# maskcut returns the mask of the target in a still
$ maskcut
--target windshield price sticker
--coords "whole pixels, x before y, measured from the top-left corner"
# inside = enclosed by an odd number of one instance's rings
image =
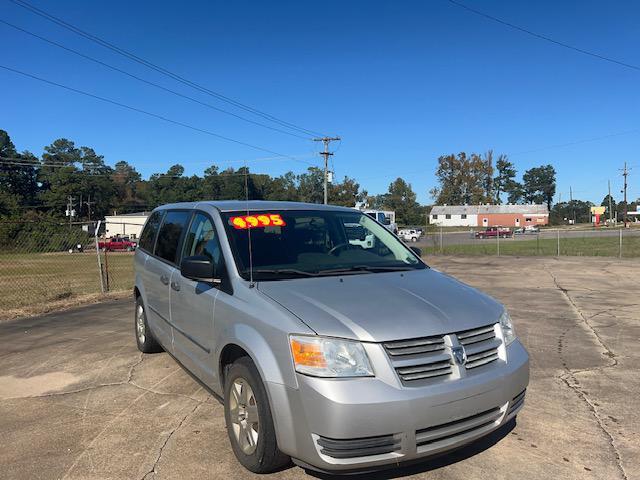
[[[230,224],[236,229],[243,230],[251,228],[261,228],[269,226],[285,226],[286,224],[280,214],[275,214],[268,213],[264,214],[230,217]]]

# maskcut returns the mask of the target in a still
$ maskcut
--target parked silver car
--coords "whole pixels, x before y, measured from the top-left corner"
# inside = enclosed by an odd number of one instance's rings
[[[321,471],[355,471],[372,469],[445,452],[484,436],[514,418],[523,405],[529,374],[528,357],[503,306],[488,296],[428,266],[420,258],[418,249],[411,249],[370,216],[350,208],[284,202],[224,201],[166,205],[156,209],[145,224],[135,256],[135,330],[138,348],[144,352],[167,351],[222,399],[231,446],[240,463],[253,472],[270,472],[290,462]],[[353,236],[354,225],[360,225],[364,232]],[[361,237],[372,240],[364,248]]]

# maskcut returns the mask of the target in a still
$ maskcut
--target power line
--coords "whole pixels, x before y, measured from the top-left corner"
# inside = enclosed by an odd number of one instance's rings
[[[640,66],[638,66],[624,62],[602,55],[562,42],[511,23],[483,12],[468,6],[455,0],[446,0],[450,3],[477,15],[498,23],[521,32],[531,36],[579,53],[586,55],[621,66],[635,70],[640,70]]]
[[[169,123],[177,125],[227,141],[282,157],[289,158],[288,156],[271,150],[244,142],[203,129],[150,112],[103,97],[48,80],[1,64],[0,68],[19,74],[26,77],[76,93],[114,105],[159,119]]]
[[[34,162],[20,162],[18,158],[6,157],[0,157],[0,166],[5,165],[15,167],[20,167],[22,166],[38,168],[62,168],[66,167],[71,168],[76,168],[76,164],[63,163],[59,162],[50,163]],[[89,168],[82,173],[95,177],[116,177],[123,174],[113,169],[108,172],[96,172]],[[268,173],[225,173],[226,169],[213,175],[227,177],[251,175],[254,176],[272,176]],[[191,178],[187,175],[172,175],[164,173],[154,173],[148,176],[150,177]],[[106,165],[95,165],[96,168],[113,168]],[[313,166],[317,165],[307,162],[301,162]],[[82,165],[86,167],[95,167],[90,165]],[[283,160],[281,157],[279,160]]]
[[[8,0],[13,3],[72,32],[119,54],[127,58],[199,91],[223,101],[241,109],[283,126],[311,136],[323,134],[300,127],[294,124],[280,119],[272,115],[249,106],[209,89],[134,54],[104,40],[42,10],[34,6],[23,0]]]
[[[640,133],[640,129],[633,129],[631,130],[609,134],[601,136],[560,144],[551,145],[537,148],[529,150],[512,153],[508,154],[511,156],[533,153],[550,149],[560,148],[582,144],[601,140],[614,137],[636,133]]]
[[[15,166],[50,167],[54,168],[75,167],[78,165],[85,169],[109,168],[113,170],[110,174],[118,175],[122,173],[115,170],[115,166],[95,164],[78,161],[74,162],[54,161],[42,161],[38,158],[31,160],[27,158],[13,157],[6,157],[0,156],[0,164],[12,165]],[[220,161],[214,160],[199,163],[218,166],[236,163],[242,163],[264,161],[272,161],[276,160],[281,161],[293,160],[297,162],[316,167],[317,164],[305,161],[300,159],[306,158],[315,157],[315,154],[305,154],[301,155],[292,155],[284,157],[279,156],[265,157],[261,157],[239,160],[224,160]],[[188,163],[193,166],[193,161]],[[130,166],[135,168],[135,164]]]
[[[124,70],[65,46],[57,42],[27,30],[1,19],[0,23],[15,29],[40,40],[85,59],[93,62],[125,75],[138,81],[179,97],[188,100],[206,107],[237,118],[246,122],[288,135],[296,137],[305,140],[310,140],[310,138],[290,132],[268,125],[258,122],[191,97],[165,87],[130,73]]]

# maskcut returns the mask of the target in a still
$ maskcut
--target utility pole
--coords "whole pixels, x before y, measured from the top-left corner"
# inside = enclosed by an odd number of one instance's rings
[[[624,212],[623,222],[626,229],[628,226],[628,215],[627,192],[627,176],[629,174],[626,161],[622,170],[622,174],[624,179],[623,190]]]
[[[73,216],[75,216],[75,209],[74,211],[75,203],[75,197],[74,197],[70,195],[68,197],[67,209],[66,213],[69,218],[69,227],[71,230]]]
[[[88,200],[83,203],[87,206],[88,220],[91,221],[91,205],[96,203],[94,200],[93,202],[89,199],[91,199],[90,193],[88,196]]]
[[[608,193],[609,213],[609,223],[611,226],[612,220],[612,200],[611,193],[610,180],[608,180]]]
[[[324,151],[319,153],[324,157],[324,204],[328,204],[328,157],[334,154],[328,150],[331,141],[339,141],[342,139],[339,137],[324,137],[320,138],[314,138],[314,141],[322,141],[324,145]]]
[[[570,185],[570,203],[572,210],[573,222],[574,226],[576,222],[575,208],[573,204],[572,188]]]

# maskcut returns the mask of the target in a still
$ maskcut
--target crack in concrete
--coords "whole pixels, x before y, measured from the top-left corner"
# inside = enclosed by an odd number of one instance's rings
[[[185,394],[174,392],[164,392],[145,387],[132,380],[135,369],[144,361],[144,354],[141,354],[139,359],[131,366],[128,372],[126,381],[105,383],[92,385],[74,390],[67,391],[46,393],[38,395],[32,395],[18,398],[43,398],[61,396],[71,395],[108,387],[130,385],[136,388],[152,394],[178,397],[185,398],[198,403],[199,405],[206,402]]]
[[[580,384],[575,374],[617,367],[618,362],[614,353],[605,343],[600,336],[574,301],[570,294],[568,289],[560,285],[556,277],[544,262],[543,267],[552,279],[556,288],[561,292],[563,296],[586,327],[595,337],[607,356],[612,361],[607,365],[576,370],[570,369],[565,361],[563,353],[564,343],[564,339],[569,330],[573,329],[575,326],[569,327],[563,331],[559,338],[559,352],[565,373],[557,377],[570,389],[576,393],[580,399],[584,402],[594,418],[599,428],[605,435],[614,454],[616,462],[615,462],[623,480],[629,480],[622,463],[622,459],[613,437],[606,425],[600,416],[594,403],[590,400],[585,392],[580,388]]]
[[[595,406],[589,399],[585,392],[580,389],[579,383],[571,371],[570,371],[558,377],[567,387],[575,392],[579,397],[585,403],[595,419],[600,429],[606,436],[615,456],[616,461],[616,465],[619,470],[623,480],[628,480],[628,477],[622,463],[621,455],[616,445],[613,437],[606,427]],[[572,384],[569,379],[573,380],[576,384]]]
[[[158,453],[154,462],[150,470],[145,473],[141,480],[146,480],[150,475],[154,475],[158,472],[156,470],[162,458],[164,451],[170,440],[173,436],[184,424],[190,416],[194,415],[197,409],[201,406],[203,402],[199,402],[199,403],[195,405],[193,409],[186,414],[175,428],[171,430],[160,447]]]
[[[131,383],[134,373],[135,369],[143,362],[144,358],[144,353],[140,352],[140,357],[138,361],[131,366],[128,372],[127,379],[126,383]]]
[[[148,393],[154,393],[153,388],[163,382],[179,370],[174,370],[154,384],[151,389],[142,389],[142,393],[110,420],[98,434],[91,441],[76,458],[75,460],[67,470],[63,477],[63,479],[67,478],[83,456],[88,453],[95,443],[116,420],[124,415],[127,410],[129,409]],[[133,377],[135,369],[142,363],[145,355],[141,354],[139,359],[129,369],[126,382],[120,382],[121,385],[129,384],[135,386],[130,380]],[[200,403],[196,403],[196,407],[200,405]]]
[[[128,382],[128,383],[139,389],[158,395],[176,396],[188,399],[196,402],[199,404],[204,403],[203,401],[195,398],[189,395],[184,394],[175,392],[163,392],[144,387],[132,381]]]

